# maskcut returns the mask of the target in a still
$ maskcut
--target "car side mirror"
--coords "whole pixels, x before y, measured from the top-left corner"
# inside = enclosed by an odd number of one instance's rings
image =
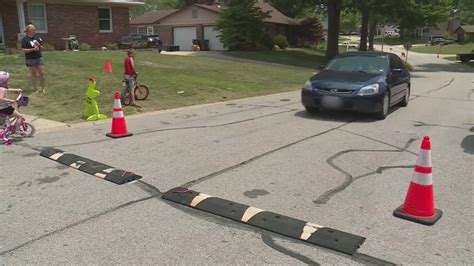
[[[325,65],[320,65],[316,67],[318,70],[323,70],[325,67]]]

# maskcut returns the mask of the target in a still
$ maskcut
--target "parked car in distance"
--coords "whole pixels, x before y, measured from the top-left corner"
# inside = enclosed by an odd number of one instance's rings
[[[449,40],[447,40],[443,38],[432,38],[430,42],[430,43],[432,46],[437,45],[443,45],[441,46],[446,45],[454,43],[453,42]]]
[[[139,34],[129,34],[131,35],[126,35],[119,38],[118,43],[119,48],[121,49],[125,49],[130,48],[133,46],[137,46],[140,48],[146,48],[155,47],[159,48],[159,49],[161,53],[162,42],[159,37],[158,35],[150,35],[150,36]]]
[[[403,106],[407,106],[410,95],[410,74],[403,62],[398,56],[392,53],[376,52],[348,52],[335,57],[317,74],[307,81],[302,90],[301,95],[302,103],[309,113],[314,113],[321,109],[336,110],[345,110],[368,113],[375,113],[378,119],[385,119],[389,112],[389,108],[399,103]]]

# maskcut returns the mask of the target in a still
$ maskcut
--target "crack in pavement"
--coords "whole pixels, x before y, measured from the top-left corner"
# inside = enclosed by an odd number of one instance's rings
[[[136,200],[130,201],[124,204],[114,207],[102,212],[97,214],[78,221],[48,233],[35,238],[14,247],[10,249],[0,252],[0,256],[2,256],[15,251],[19,249],[34,243],[38,241],[53,235],[64,231],[71,228],[85,223],[103,216],[124,208],[152,199],[160,195],[153,195]]]
[[[184,187],[188,188],[193,186],[211,179],[222,174],[248,164],[259,159],[274,153],[292,146],[308,140],[328,133],[341,128],[355,121],[350,121],[324,131],[304,138],[290,143],[271,150],[253,157],[246,160],[242,162],[220,170],[194,180],[187,182],[179,187]]]
[[[412,121],[416,123],[412,125],[416,127],[438,127],[449,128],[465,130],[470,130],[467,128],[460,127],[454,126],[450,126],[438,124],[430,124],[420,121]]]
[[[438,88],[431,90],[427,92],[428,94],[432,92],[438,91],[447,87],[448,87],[454,82],[455,78],[452,78],[449,82]]]
[[[283,111],[269,114],[250,118],[221,124],[214,125],[200,126],[178,127],[172,128],[168,128],[151,130],[135,133],[136,136],[160,132],[175,131],[182,130],[201,129],[212,128],[216,128],[223,127],[256,120],[259,119],[273,116],[285,113],[295,112],[300,110],[298,109],[290,109]],[[83,145],[100,143],[114,140],[110,138],[105,138],[107,139],[77,143],[54,146],[57,148],[71,147],[76,146]]]
[[[301,254],[292,251],[284,247],[277,244],[270,234],[266,233],[261,234],[263,242],[268,246],[277,251],[281,253],[291,257],[308,265],[320,265],[319,263]]]
[[[439,97],[430,96],[418,95],[417,95],[412,95],[412,96],[424,98],[439,99],[455,101],[468,102],[474,101],[469,99],[468,100],[462,99],[453,98]]]
[[[333,155],[329,157],[326,161],[331,167],[344,175],[344,180],[342,184],[334,188],[328,190],[319,196],[319,197],[312,202],[319,205],[323,204],[327,204],[330,199],[338,193],[342,192],[348,187],[355,181],[364,177],[366,177],[376,173],[381,172],[386,169],[392,169],[385,167],[378,167],[376,171],[358,176],[354,177],[351,173],[346,171],[337,165],[334,161],[341,156],[349,153],[358,152],[367,152],[372,153],[384,152],[382,153],[392,152],[399,153],[406,152],[410,145],[417,140],[414,138],[410,138],[404,148],[394,146],[398,150],[376,150],[352,149],[340,151]],[[394,145],[388,144],[393,147]],[[391,168],[397,168],[396,166]]]

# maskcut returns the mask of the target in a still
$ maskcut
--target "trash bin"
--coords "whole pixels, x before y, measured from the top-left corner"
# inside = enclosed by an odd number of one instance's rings
[[[202,40],[201,50],[208,51],[209,51],[209,40]]]

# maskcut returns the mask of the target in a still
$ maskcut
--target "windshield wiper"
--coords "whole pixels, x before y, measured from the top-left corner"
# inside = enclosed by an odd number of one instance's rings
[[[353,72],[360,73],[369,74],[371,73],[361,70],[357,70],[359,71],[351,71]]]

